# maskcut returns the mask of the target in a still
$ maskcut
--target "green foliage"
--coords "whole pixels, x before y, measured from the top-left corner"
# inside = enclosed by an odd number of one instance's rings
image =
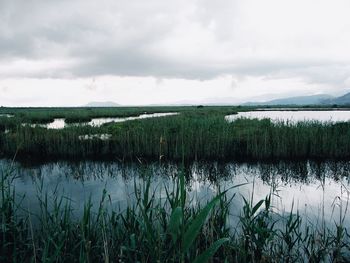
[[[16,115],[12,118],[0,117],[0,154],[11,157],[16,153],[18,157],[35,157],[39,159],[84,159],[88,158],[92,159],[147,160],[258,160],[291,159],[350,159],[350,122],[340,123],[300,122],[295,124],[286,122],[272,123],[267,119],[261,120],[239,119],[231,124],[224,119],[225,115],[234,113],[237,108],[227,107],[206,107],[202,108],[190,107],[162,107],[157,108],[71,109],[31,109],[27,112],[19,109],[13,109],[7,112]],[[70,126],[61,130],[54,130],[37,127],[24,127],[20,124],[32,115],[38,118],[46,114],[49,119],[59,116],[66,117],[68,121],[80,122],[89,120],[93,117],[137,115],[145,111],[150,112],[162,112],[177,111],[180,115],[106,124],[101,127],[79,126]],[[100,139],[96,136],[89,139],[82,139],[83,135],[112,134],[110,139]]]
[[[193,262],[196,263],[203,263],[208,262],[210,258],[212,258],[219,248],[225,244],[223,243],[229,242],[229,239],[227,238],[221,238],[213,243],[209,248],[196,258]]]
[[[275,232],[274,228],[275,222],[274,223],[270,216],[271,194],[265,200],[261,200],[256,204],[254,205],[243,198],[244,200],[243,212],[240,219],[242,225],[244,250],[246,252],[246,260],[254,262],[255,261],[259,262],[263,260],[263,255],[266,254],[268,245],[273,240],[275,236]],[[262,207],[263,204],[265,204],[265,208],[261,211],[259,211]]]

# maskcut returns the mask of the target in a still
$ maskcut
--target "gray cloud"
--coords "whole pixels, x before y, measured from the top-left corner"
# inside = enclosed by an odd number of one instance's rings
[[[27,76],[40,78],[51,77],[63,78],[68,77],[92,77],[105,75],[128,76],[152,76],[159,78],[211,79],[221,75],[250,76],[261,76],[267,78],[283,78],[298,77],[312,83],[323,83],[344,86],[350,75],[349,58],[346,47],[350,42],[350,38],[341,34],[340,44],[331,39],[350,29],[350,19],[339,13],[335,19],[317,27],[317,23],[321,21],[328,10],[324,3],[320,5],[320,11],[314,10],[313,22],[309,22],[303,11],[300,15],[306,25],[303,30],[298,21],[292,22],[293,12],[297,12],[300,8],[285,11],[281,6],[280,13],[271,11],[272,3],[261,6],[253,1],[242,2],[220,0],[174,1],[152,0],[148,1],[104,0],[100,1],[84,0],[72,1],[26,0],[1,0],[0,5],[0,65],[14,64],[17,60],[36,61],[60,60],[75,63],[63,63],[49,70],[36,70],[30,72],[14,67],[13,71],[0,72],[2,78]],[[303,1],[296,1],[295,5],[310,11],[313,6],[303,6]],[[340,1],[335,6],[342,10],[347,1]],[[268,14],[264,14],[265,10],[270,10]]]
[[[8,87],[7,86],[4,86],[0,87],[0,92],[3,93],[7,93],[8,91]]]

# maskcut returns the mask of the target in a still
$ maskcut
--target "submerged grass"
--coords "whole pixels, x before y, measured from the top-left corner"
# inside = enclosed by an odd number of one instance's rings
[[[0,262],[7,262],[323,262],[348,262],[350,258],[350,237],[342,220],[337,222],[335,230],[307,223],[304,230],[301,216],[292,212],[282,217],[272,211],[270,194],[266,199],[253,202],[253,195],[251,200],[245,200],[241,212],[238,225],[234,226],[228,224],[230,216],[229,209],[230,201],[237,196],[229,196],[227,191],[219,191],[215,197],[204,205],[194,204],[187,194],[184,173],[180,173],[172,189],[165,187],[165,198],[159,198],[156,191],[151,188],[150,179],[140,186],[135,183],[134,190],[135,201],[122,210],[115,210],[108,194],[105,190],[98,205],[90,201],[86,202],[81,216],[74,215],[71,201],[55,194],[51,195],[38,189],[39,212],[35,214],[25,208],[21,202],[22,198],[17,196],[11,182],[11,178],[7,172],[2,173],[0,188],[1,193],[0,206]]]

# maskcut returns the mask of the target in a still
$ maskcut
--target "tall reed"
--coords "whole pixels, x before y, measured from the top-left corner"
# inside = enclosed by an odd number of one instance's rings
[[[286,159],[292,160],[299,159],[350,159],[350,123],[337,123],[301,122],[294,124],[282,122],[276,124],[266,120],[257,120],[239,119],[232,123],[225,122],[223,112],[217,111],[208,111],[204,109],[198,109],[181,113],[180,115],[108,124],[101,127],[79,126],[68,127],[61,130],[50,130],[43,128],[22,127],[21,125],[15,125],[6,132],[0,132],[0,154],[11,157],[17,151],[19,157],[31,156],[32,157],[52,159],[81,159],[92,158],[130,160],[146,159],[151,160],[158,160],[161,156],[163,160],[223,160],[263,160]],[[110,134],[110,139],[101,139],[97,136],[86,139],[81,139],[88,135],[96,134]]]
[[[122,210],[114,207],[109,195],[104,189],[100,202],[96,204],[89,199],[83,206],[82,215],[75,214],[70,200],[56,193],[46,193],[39,186],[37,196],[39,203],[39,212],[34,213],[24,206],[12,185],[10,173],[3,173],[1,178],[0,221],[0,262],[7,262],[320,262],[324,261],[347,262],[350,258],[350,238],[347,226],[340,221],[335,230],[331,228],[320,228],[307,222],[304,230],[301,218],[298,213],[281,216],[275,213],[272,208],[270,195],[263,200],[244,200],[240,218],[236,226],[228,224],[230,199],[235,197],[229,196],[227,191],[220,192],[206,204],[194,204],[187,196],[184,173],[179,174],[173,187],[164,187],[165,199],[157,195],[157,190],[151,187],[150,178],[139,186],[135,180],[133,201]]]

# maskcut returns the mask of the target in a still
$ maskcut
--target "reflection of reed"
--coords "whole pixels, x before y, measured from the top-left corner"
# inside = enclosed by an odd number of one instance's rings
[[[185,176],[186,172],[175,166],[178,172],[177,176],[166,181],[158,180],[152,175],[155,170],[171,171],[174,167],[153,165],[140,167],[140,177],[136,176],[129,182],[123,179],[121,174],[111,178],[107,176],[106,181],[100,183],[98,190],[95,185],[89,185],[96,179],[90,178],[82,184],[76,184],[76,180],[61,174],[61,179],[69,180],[66,186],[88,187],[97,191],[98,195],[89,194],[79,202],[73,199],[58,185],[54,185],[53,191],[48,187],[51,179],[60,174],[55,163],[41,170],[49,173],[53,171],[58,174],[44,174],[41,186],[29,202],[27,209],[19,199],[13,199],[21,195],[17,186],[12,184],[11,175],[1,173],[0,190],[0,210],[2,243],[0,242],[0,262],[10,262],[14,259],[19,262],[25,262],[34,257],[39,261],[72,262],[78,261],[87,262],[162,262],[207,262],[212,259],[217,262],[348,262],[349,239],[346,218],[349,195],[347,190],[347,203],[339,203],[340,212],[339,221],[332,225],[320,225],[307,214],[302,215],[300,209],[294,207],[294,199],[289,210],[278,211],[275,206],[273,196],[277,188],[272,188],[262,182],[258,169],[250,178],[253,184],[238,184],[234,179],[231,185],[214,185],[212,193],[196,187],[196,196],[191,195],[191,187],[186,187],[186,182],[191,186],[192,180],[200,184],[196,173],[202,169],[196,164],[192,167],[193,179]],[[96,168],[94,163],[78,165],[79,171],[87,172]],[[246,164],[241,171],[253,171]],[[327,187],[326,179],[324,175],[324,194]],[[233,178],[242,180],[240,172]],[[262,188],[268,191],[261,196]],[[116,199],[119,193],[123,198]],[[345,185],[341,185],[341,189],[346,189]],[[37,204],[38,210],[33,205]]]

